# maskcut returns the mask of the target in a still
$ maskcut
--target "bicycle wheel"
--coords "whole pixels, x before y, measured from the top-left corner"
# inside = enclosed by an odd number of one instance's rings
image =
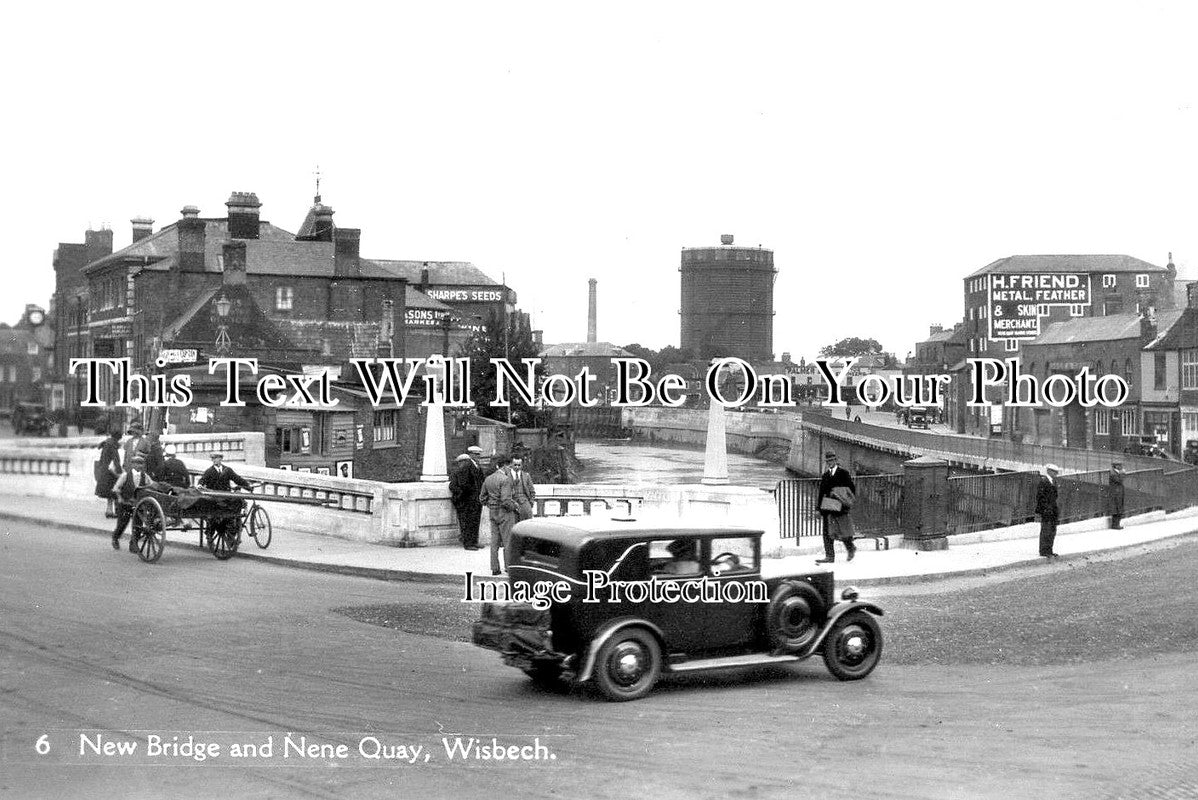
[[[245,523],[249,534],[261,549],[265,549],[270,545],[272,538],[272,525],[266,509],[255,504]]]

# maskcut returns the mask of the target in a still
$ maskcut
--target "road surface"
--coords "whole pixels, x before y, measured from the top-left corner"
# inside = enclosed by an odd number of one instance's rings
[[[817,661],[790,668],[669,680],[642,701],[614,705],[591,696],[540,691],[490,653],[456,640],[460,609],[454,587],[394,583],[289,569],[247,560],[221,562],[198,552],[169,547],[160,563],[151,566],[110,548],[106,538],[0,522],[0,719],[3,737],[0,796],[61,797],[717,798],[818,797],[895,798],[1186,796],[1194,786],[1198,659],[1192,641],[1076,663],[954,660],[951,646],[931,660],[894,641],[895,658],[861,683],[837,683]],[[969,589],[959,594],[895,598],[883,629],[909,637],[951,637],[955,619],[965,624],[978,617]],[[410,611],[402,630],[364,623],[339,609],[384,606]],[[460,756],[469,740],[517,747],[515,761]],[[1079,613],[1084,635],[1100,634],[1107,620]],[[1171,564],[1183,556],[1198,564],[1198,544],[1174,547]],[[1031,644],[1049,654],[1057,644],[1048,636]],[[1083,610],[1091,598],[1079,594],[1069,600]],[[1102,566],[1120,575],[1124,562]]]

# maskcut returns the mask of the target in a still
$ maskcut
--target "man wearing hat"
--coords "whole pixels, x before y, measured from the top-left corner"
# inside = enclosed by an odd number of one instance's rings
[[[231,485],[234,484],[249,491],[253,486],[249,481],[241,477],[230,468],[223,464],[223,454],[219,452],[211,452],[212,464],[202,475],[198,483],[200,487],[215,491],[230,491]]]
[[[1039,541],[1039,556],[1047,558],[1059,558],[1053,549],[1059,516],[1057,477],[1060,471],[1059,466],[1050,463],[1045,465],[1044,471],[1039,480],[1037,490],[1035,512],[1041,519],[1041,527]]]
[[[478,551],[478,538],[482,505],[479,498],[484,478],[481,466],[477,459],[483,454],[479,446],[469,446],[466,452],[456,457],[454,470],[450,477],[451,500],[457,514],[460,532],[460,541],[465,550]]]
[[[118,476],[112,490],[118,499],[117,522],[112,537],[112,548],[119,549],[120,539],[133,516],[137,489],[154,485],[153,481],[146,470],[146,459],[144,455],[136,454],[132,458],[127,468]],[[131,536],[129,547],[130,552],[136,552],[136,537]]]
[[[203,473],[198,482],[198,487],[216,491],[230,491],[232,483],[248,491],[252,488],[252,484],[248,481],[223,464],[223,454],[219,452],[211,452],[212,465]],[[214,533],[223,531],[237,533],[237,518],[222,518],[214,521],[209,531],[209,538]],[[239,507],[243,501],[237,500],[229,500],[235,507]]]
[[[180,488],[189,488],[191,484],[190,475],[185,465],[177,456],[177,447],[173,444],[167,444],[165,448],[165,460],[161,469],[161,482]]]
[[[834,541],[840,538],[847,552],[847,560],[851,561],[855,557],[856,549],[853,539],[852,523],[849,517],[849,504],[855,491],[855,482],[847,470],[839,466],[837,454],[830,451],[825,454],[825,471],[821,474],[816,502],[822,518],[822,529],[825,558],[817,559],[817,563],[833,563],[835,559]]]
[[[1113,462],[1111,466],[1108,481],[1108,493],[1107,500],[1110,519],[1110,529],[1122,530],[1121,520],[1124,513],[1125,499],[1124,474],[1122,462]]]

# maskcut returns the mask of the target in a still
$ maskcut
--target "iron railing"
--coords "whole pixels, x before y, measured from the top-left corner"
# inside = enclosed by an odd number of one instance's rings
[[[850,512],[856,534],[863,536],[879,536],[896,535],[901,532],[903,474],[861,475],[856,478],[856,499]],[[822,536],[822,519],[816,501],[820,478],[800,478],[779,481],[774,491],[779,517],[780,538],[797,539]]]

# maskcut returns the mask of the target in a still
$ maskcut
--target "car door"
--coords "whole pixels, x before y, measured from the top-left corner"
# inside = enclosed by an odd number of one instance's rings
[[[708,581],[718,587],[721,599],[717,602],[702,604],[705,626],[705,649],[714,650],[744,647],[754,643],[760,635],[760,623],[765,607],[761,602],[754,602],[754,597],[767,599],[760,569],[760,546],[758,536],[729,536],[711,538],[705,542],[705,571]]]

